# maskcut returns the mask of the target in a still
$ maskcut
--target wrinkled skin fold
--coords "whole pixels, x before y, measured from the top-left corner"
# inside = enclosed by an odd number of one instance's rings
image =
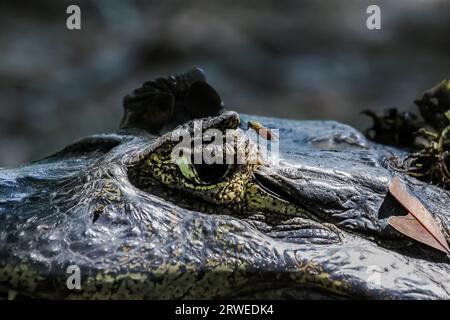
[[[167,185],[152,176],[145,164],[167,141],[169,135],[155,136],[142,131],[128,129],[109,134],[87,137],[48,158],[13,169],[0,169],[0,291],[4,297],[14,292],[23,297],[54,298],[146,299],[161,298],[181,299],[204,298],[358,298],[381,299],[450,299],[450,261],[439,252],[404,237],[386,224],[389,215],[401,213],[399,207],[387,196],[389,184],[394,174],[399,175],[412,193],[425,203],[449,240],[450,215],[448,209],[450,198],[448,192],[410,177],[406,177],[390,168],[387,159],[403,153],[396,149],[370,143],[353,128],[335,122],[295,121],[241,115],[241,124],[254,119],[269,127],[279,128],[281,160],[277,166],[264,164],[250,171],[248,186],[256,179],[265,179],[264,185],[268,193],[257,193],[256,198],[265,195],[276,196],[290,209],[284,212],[271,206],[253,207],[244,201],[237,207],[212,202],[185,188]],[[81,273],[81,290],[69,290],[66,284],[69,265],[79,266]],[[206,127],[227,126],[229,118],[238,118],[237,114],[230,112],[204,122]],[[246,200],[250,188],[244,189]]]

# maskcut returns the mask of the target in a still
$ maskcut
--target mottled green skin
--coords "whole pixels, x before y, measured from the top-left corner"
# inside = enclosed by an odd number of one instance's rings
[[[168,136],[157,137],[142,131],[127,129],[113,134],[93,136],[83,139],[51,157],[18,168],[0,170],[0,292],[21,297],[84,299],[133,299],[248,298],[313,298],[450,299],[450,266],[447,258],[439,252],[407,239],[388,226],[387,215],[399,209],[385,199],[393,172],[385,160],[400,151],[368,143],[360,133],[350,127],[333,122],[292,121],[244,116],[241,123],[254,119],[269,127],[280,128],[280,144],[282,159],[279,165],[260,165],[246,172],[269,171],[268,182],[284,191],[285,197],[273,208],[265,197],[269,195],[248,187],[244,189],[239,205],[215,204],[192,190],[162,183],[149,165],[153,155],[167,145]],[[449,193],[409,177],[403,177],[411,191],[425,203],[447,235],[449,228]],[[80,266],[82,279],[81,290],[69,290],[66,285],[68,265]],[[236,113],[227,113],[205,122],[205,127],[236,127]],[[370,280],[375,266],[380,282]],[[249,205],[251,199],[260,199],[261,207]],[[251,173],[245,186],[253,186]]]

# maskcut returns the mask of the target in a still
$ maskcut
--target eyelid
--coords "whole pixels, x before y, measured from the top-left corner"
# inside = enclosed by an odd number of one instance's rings
[[[182,156],[184,157],[180,157],[176,158],[175,163],[178,167],[182,175],[187,179],[200,185],[208,185],[215,182],[211,181],[203,181],[200,177],[198,172],[196,168],[192,163],[189,158]],[[232,166],[228,165],[226,170],[220,178],[219,180],[220,180],[227,176],[233,170]]]

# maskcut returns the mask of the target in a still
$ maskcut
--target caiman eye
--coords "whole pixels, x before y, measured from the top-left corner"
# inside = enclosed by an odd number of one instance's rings
[[[226,164],[193,164],[189,161],[184,158],[179,158],[176,162],[180,170],[184,177],[195,183],[200,184],[212,184],[210,183],[218,182],[227,176],[231,170],[232,165]]]
[[[219,181],[227,176],[227,175],[230,171],[231,166],[226,164],[197,164],[199,165],[194,164],[194,167],[200,179],[206,183],[211,183]]]

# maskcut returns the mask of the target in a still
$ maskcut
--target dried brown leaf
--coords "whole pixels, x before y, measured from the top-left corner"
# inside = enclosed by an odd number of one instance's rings
[[[388,219],[388,223],[398,231],[415,240],[430,246],[446,253],[450,256],[450,249],[444,236],[440,228],[429,211],[424,207],[420,200],[408,193],[398,177],[394,177],[389,188],[390,192],[397,200],[409,213],[407,216],[393,216]]]

